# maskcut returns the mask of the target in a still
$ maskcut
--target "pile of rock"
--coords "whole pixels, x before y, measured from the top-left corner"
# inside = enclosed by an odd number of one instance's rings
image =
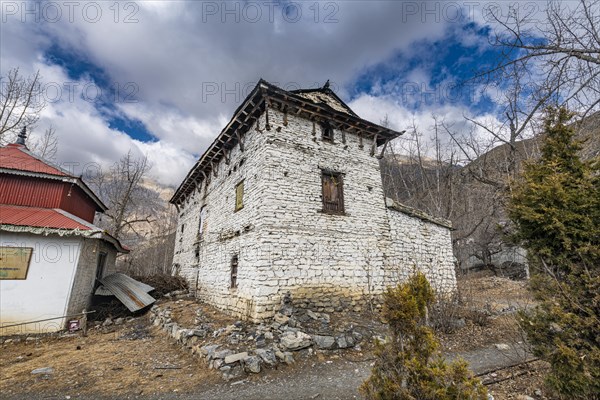
[[[154,305],[151,310],[151,318],[155,326],[159,326],[170,336],[193,353],[206,359],[210,368],[220,370],[226,380],[237,378],[247,373],[260,373],[264,367],[273,367],[279,363],[286,364],[294,363],[294,353],[299,352],[309,355],[314,354],[314,349],[331,350],[355,348],[364,336],[352,328],[342,332],[333,332],[329,326],[329,315],[310,311],[305,311],[295,316],[287,310],[276,314],[270,323],[255,324],[238,321],[228,326],[218,327],[207,321],[200,308],[196,311],[195,327],[183,327],[173,320],[171,307]],[[317,327],[309,330],[309,326]]]

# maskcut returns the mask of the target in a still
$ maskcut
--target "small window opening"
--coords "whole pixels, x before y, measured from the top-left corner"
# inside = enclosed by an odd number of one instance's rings
[[[200,213],[199,226],[198,238],[200,239],[204,236],[203,235],[205,228],[207,212],[206,210],[206,206],[202,206]]]
[[[181,233],[183,233],[184,232],[185,224],[182,224],[181,227]]]
[[[322,171],[322,190],[323,212],[333,214],[344,214],[343,185],[343,178],[341,173],[326,171]]]
[[[230,288],[234,289],[238,286],[237,282],[238,268],[238,255],[235,255],[232,257],[231,264],[230,286]]]
[[[105,270],[107,257],[107,253],[105,252],[99,252],[97,260],[96,279],[95,284],[95,288],[96,288],[101,285],[100,280],[103,278]]]
[[[334,140],[334,133],[333,129],[329,123],[329,122],[326,121],[321,123],[322,139],[322,140],[327,141],[333,142]]]
[[[240,181],[236,186],[235,194],[236,193],[235,211],[238,211],[242,209],[244,205],[243,205],[244,185],[244,181]]]
[[[243,165],[245,161],[244,159],[241,159],[239,163],[239,164],[240,169]]]

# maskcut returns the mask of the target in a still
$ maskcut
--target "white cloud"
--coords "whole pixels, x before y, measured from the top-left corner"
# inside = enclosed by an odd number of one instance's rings
[[[387,117],[391,129],[399,131],[407,130],[404,135],[395,140],[396,149],[401,152],[406,149],[405,142],[409,141],[414,128],[420,133],[425,155],[430,157],[434,155],[434,145],[433,147],[435,118],[439,123],[443,122],[459,138],[468,133],[472,133],[484,147],[492,143],[484,130],[469,123],[465,120],[464,115],[472,117],[471,113],[467,106],[459,104],[452,104],[436,105],[417,111],[408,108],[391,97],[377,96],[363,94],[352,101],[349,105],[355,112],[371,122],[380,123]],[[449,157],[450,152],[454,152],[455,159],[465,159],[465,155],[457,148],[444,128],[439,127],[438,138],[443,145],[443,152]],[[478,115],[476,119],[490,126],[497,126],[502,125],[495,116],[490,114]],[[470,158],[475,154],[469,153]]]
[[[330,78],[341,97],[349,97],[345,90],[365,68],[386,61],[400,50],[410,55],[414,41],[443,39],[450,23],[439,17],[436,22],[422,17],[426,2],[414,2],[421,9],[415,14],[409,12],[405,2],[380,1],[372,2],[300,2],[302,16],[298,22],[291,22],[293,15],[284,15],[281,4],[270,10],[267,2],[171,2],[147,1],[119,3],[118,15],[112,2],[95,2],[103,7],[101,17],[97,22],[91,22],[95,14],[91,8],[84,14],[83,3],[75,9],[73,22],[69,21],[67,9],[63,6],[63,16],[59,21],[35,23],[31,17],[22,22],[22,15],[7,15],[0,28],[2,36],[0,69],[4,76],[10,67],[21,66],[24,74],[40,69],[45,80],[62,86],[71,80],[62,67],[43,65],[42,56],[52,44],[61,47],[83,57],[104,70],[112,82],[122,88],[130,82],[136,85],[135,102],[118,102],[116,112],[141,121],[158,141],[143,143],[109,127],[107,119],[93,104],[77,97],[49,104],[40,120],[38,131],[51,124],[56,128],[60,142],[59,160],[92,161],[107,165],[115,161],[130,148],[148,155],[154,167],[152,174],[163,183],[177,185],[194,162],[193,154],[199,154],[213,141],[250,88],[260,77],[285,87],[315,86]],[[362,96],[351,102],[359,115],[378,123],[385,109],[393,122],[401,128],[413,115],[386,97],[383,87],[379,97]],[[459,106],[437,107],[436,111],[458,117],[462,111]],[[427,82],[429,72],[414,70],[408,80]],[[260,8],[261,17],[257,19],[248,5]],[[431,110],[421,112],[424,127]],[[90,82],[83,78],[77,83],[84,85]],[[138,22],[125,23],[127,17]]]

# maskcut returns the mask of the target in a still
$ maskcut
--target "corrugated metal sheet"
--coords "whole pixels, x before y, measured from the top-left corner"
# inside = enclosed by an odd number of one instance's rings
[[[96,203],[84,193],[84,191],[76,185],[58,180],[35,178],[31,177],[0,173],[0,204],[6,204],[46,208],[61,208],[91,223],[94,217],[96,209]]]
[[[0,204],[0,224],[59,229],[68,229],[91,230],[90,226],[84,224],[54,209],[50,209],[35,207],[28,207]]]
[[[56,166],[53,166],[46,162],[39,159],[29,152],[24,146],[15,144],[10,144],[0,148],[0,168],[2,168],[48,174],[62,176],[72,176]]]
[[[58,207],[79,217],[89,222],[93,222],[96,210],[96,205],[78,186],[65,186],[64,191],[60,205]]]
[[[60,205],[65,183],[60,181],[39,179],[7,174],[0,174],[0,203],[27,206],[47,208],[58,208]]]
[[[89,222],[93,222],[95,211],[106,211],[107,207],[102,202],[80,178],[65,170],[60,167],[40,158],[28,150],[24,145],[10,144],[0,148],[0,203],[27,206],[47,208],[61,208]]]
[[[118,298],[132,313],[152,304],[157,300],[147,293],[155,288],[135,280],[126,275],[119,273],[115,273],[100,279],[102,286],[97,289],[95,294],[100,295],[107,295],[107,291]]]

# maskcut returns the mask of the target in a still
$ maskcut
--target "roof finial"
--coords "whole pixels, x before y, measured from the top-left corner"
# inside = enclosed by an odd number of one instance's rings
[[[329,89],[330,85],[330,80],[328,79],[325,84],[324,84],[322,89]]]
[[[27,137],[26,126],[23,126],[23,127],[17,138],[16,144],[22,145],[25,146],[26,144],[26,142],[25,141]]]

